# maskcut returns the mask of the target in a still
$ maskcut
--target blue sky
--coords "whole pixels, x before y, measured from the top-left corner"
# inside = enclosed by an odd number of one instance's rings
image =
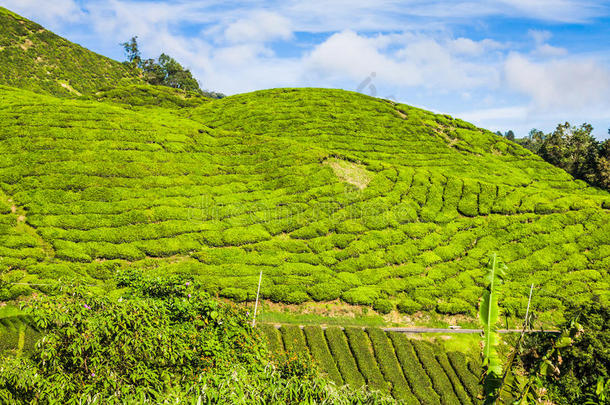
[[[526,135],[532,127],[550,132],[559,122],[592,123],[599,139],[609,138],[610,119],[610,1],[566,0],[491,0],[487,1],[391,0],[364,1],[360,0],[263,1],[101,0],[0,0],[1,5],[38,22],[59,34],[92,50],[119,60],[125,59],[119,44],[137,34],[144,57],[156,57],[162,52],[168,53],[190,68],[205,88],[231,94],[273,87],[330,87],[354,90],[457,116],[492,130],[514,130],[518,136]]]

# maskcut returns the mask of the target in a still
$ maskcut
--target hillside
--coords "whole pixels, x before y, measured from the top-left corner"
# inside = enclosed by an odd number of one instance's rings
[[[13,299],[60,280],[63,284],[75,280],[106,291],[115,288],[110,280],[117,268],[144,268],[151,272],[194,275],[212,293],[237,301],[253,300],[260,271],[264,272],[261,297],[275,302],[290,303],[342,301],[410,315],[437,313],[473,319],[483,285],[483,267],[489,253],[497,251],[509,267],[503,305],[508,315],[523,316],[530,283],[536,283],[533,306],[545,324],[559,323],[564,304],[598,298],[610,302],[610,195],[573,178],[516,144],[459,119],[347,91],[324,89],[272,89],[212,100],[169,89],[139,84],[123,65],[87,51],[2,8],[0,63],[7,86],[0,86],[0,234],[1,298]]]
[[[0,84],[7,85],[58,96],[77,96],[83,94],[90,94],[103,87],[112,87],[118,84],[143,83],[134,73],[120,63],[90,51],[59,36],[39,25],[5,9],[0,7],[0,75]]]
[[[0,184],[5,195],[3,257],[11,281],[47,283],[58,278],[102,285],[117,267],[144,267],[153,271],[196,275],[210,291],[237,300],[252,299],[260,270],[264,270],[262,297],[280,302],[327,301],[338,299],[369,306],[386,297],[407,312],[436,311],[447,314],[474,314],[482,284],[482,266],[488,253],[495,250],[510,264],[505,307],[516,313],[523,311],[530,281],[542,287],[533,301],[538,311],[560,310],[566,301],[588,300],[595,293],[608,300],[608,195],[578,182],[515,145],[474,127],[457,131],[463,138],[451,141],[435,133],[462,122],[401,106],[412,118],[403,118],[390,103],[348,92],[315,89],[266,91],[208,102],[197,108],[130,110],[113,103],[60,99],[6,87],[0,89],[0,151]],[[298,120],[271,119],[258,111],[294,107],[294,99],[281,100],[277,93],[300,97],[307,113],[298,110],[294,113],[318,128],[306,131]],[[259,99],[249,116],[241,117],[241,106],[248,97]],[[6,298],[14,297],[29,287],[15,285],[2,291]],[[254,126],[267,117],[266,133]],[[331,106],[315,106],[324,97]],[[220,124],[221,118],[242,126]]]

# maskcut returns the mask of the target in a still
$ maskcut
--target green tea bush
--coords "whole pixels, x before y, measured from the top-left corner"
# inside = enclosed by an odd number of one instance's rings
[[[460,402],[456,396],[451,382],[442,368],[435,358],[434,353],[431,346],[426,342],[415,340],[412,343],[418,358],[422,364],[428,375],[431,379],[436,393],[439,394],[442,404],[450,405],[451,404],[456,404]]]
[[[309,354],[305,338],[302,331],[300,327],[296,325],[283,325],[280,329],[285,349],[288,354]]]
[[[308,287],[307,291],[310,296],[316,301],[331,301],[339,298],[345,289],[343,285],[333,282],[329,282],[327,283],[321,283]]]
[[[326,342],[326,338],[322,329],[318,326],[305,326],[303,330],[306,337],[308,347],[314,360],[319,364],[321,368],[329,377],[333,381],[339,386],[343,384],[343,380]]]
[[[459,403],[468,405],[475,403],[472,398],[468,395],[455,371],[451,365],[448,358],[446,353],[442,351],[438,350],[435,353],[435,354],[438,361],[450,382],[459,400]]]
[[[360,387],[364,385],[365,381],[362,375],[359,371],[349,346],[344,331],[337,327],[328,327],[325,331],[326,338],[331,352],[335,360],[339,370],[345,383],[354,388]]]
[[[423,308],[422,304],[419,303],[411,299],[405,298],[403,298],[398,302],[397,307],[398,311],[401,313],[409,315],[414,313],[422,309]]]
[[[258,225],[254,226],[237,228],[232,228],[223,232],[223,239],[226,244],[235,246],[254,243],[270,239],[271,235],[266,231],[262,225]]]
[[[422,367],[415,353],[412,345],[405,335],[391,331],[388,335],[392,341],[396,355],[402,367],[404,375],[415,395],[422,404],[438,404],[440,400],[438,394],[433,390],[431,382],[425,371]]]
[[[392,393],[393,397],[408,404],[419,404],[419,402],[412,392],[405,379],[399,363],[394,352],[392,345],[385,332],[378,328],[367,328],[367,332],[372,344],[373,350],[381,371],[386,381],[390,382],[392,386]]]
[[[286,355],[280,331],[273,325],[269,324],[263,324],[259,326],[266,340],[267,345],[270,351],[274,357],[280,361],[283,361]]]
[[[362,328],[353,328],[349,327],[344,330],[348,340],[348,341],[358,365],[360,371],[366,380],[368,387],[374,390],[389,391],[389,387],[385,382],[373,355],[368,336]]]
[[[376,300],[379,296],[379,292],[376,287],[366,286],[360,286],[349,290],[342,293],[341,298],[348,303],[358,305],[372,305]]]
[[[387,314],[391,312],[394,308],[394,306],[390,300],[382,298],[376,300],[373,304],[373,309],[378,312],[382,314]]]
[[[463,314],[474,315],[474,310],[473,304],[459,298],[451,297],[448,302],[439,302],[437,305],[437,312],[444,314]]]
[[[479,382],[480,373],[474,374],[467,368],[468,362],[464,354],[457,352],[448,352],[447,356],[452,366],[464,387],[472,399],[482,397],[482,388]]]
[[[243,289],[239,288],[228,287],[230,288],[225,288],[221,290],[220,295],[224,297],[229,298],[234,301],[238,302],[242,302],[247,300],[248,298],[248,292]]]

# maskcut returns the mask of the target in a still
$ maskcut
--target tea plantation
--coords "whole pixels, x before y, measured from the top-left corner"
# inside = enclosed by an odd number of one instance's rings
[[[194,277],[211,293],[240,302],[254,299],[259,273],[263,270],[262,298],[283,303],[341,300],[351,304],[371,306],[379,312],[459,314],[474,318],[483,283],[483,267],[489,254],[495,250],[509,266],[503,306],[509,316],[524,315],[530,283],[537,285],[532,306],[546,324],[560,323],[565,303],[589,301],[593,296],[610,303],[610,194],[577,181],[515,143],[458,119],[348,91],[324,89],[272,89],[213,100],[177,90],[146,85],[122,64],[89,52],[6,10],[0,8],[0,21],[5,29],[0,38],[0,138],[0,298],[10,300],[47,288],[46,284],[80,282],[102,291],[115,289],[112,277],[118,269],[135,268],[158,274],[182,274]]]
[[[529,282],[540,286],[533,303],[538,310],[561,314],[565,300],[586,300],[597,294],[607,302],[610,256],[610,198],[606,192],[585,186],[516,145],[460,121],[344,91],[314,89],[272,90],[185,105],[124,107],[125,91],[108,92],[98,100],[62,99],[8,87],[0,87],[0,167],[3,280],[44,284],[58,278],[101,285],[119,268],[132,266],[158,272],[192,274],[211,292],[239,301],[253,299],[259,272],[263,270],[262,297],[279,302],[329,301],[338,299],[387,311],[397,306],[402,312],[435,311],[445,314],[474,314],[481,291],[483,266],[489,252],[496,251],[510,266],[504,307],[516,315],[524,313]],[[4,299],[16,298],[30,288],[21,284],[6,284],[1,292]],[[252,104],[249,116],[243,106]]]
[[[323,372],[338,385],[347,384],[353,388],[357,388],[366,384],[370,389],[382,391],[407,404],[447,404],[447,405],[480,403],[482,392],[478,381],[480,374],[480,364],[459,352],[447,352],[442,345],[418,339],[409,339],[405,334],[394,332],[386,332],[378,328],[348,328],[330,327],[325,330],[316,326],[307,326],[302,329],[297,325],[284,326],[277,330],[273,325],[266,324],[261,327],[271,350],[276,357],[310,356]]]
[[[0,83],[63,97],[89,94],[103,87],[114,87],[118,82],[125,85],[143,83],[137,75],[119,62],[99,55],[56,35],[43,27],[0,6],[0,26],[3,30],[0,34]]]

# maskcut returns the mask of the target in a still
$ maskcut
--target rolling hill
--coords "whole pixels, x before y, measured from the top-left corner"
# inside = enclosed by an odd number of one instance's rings
[[[0,36],[0,84],[32,90],[62,97],[93,93],[102,88],[115,86],[120,83],[124,85],[144,83],[130,69],[118,62],[90,51],[55,34],[41,26],[18,15],[0,6],[0,25],[2,29]]]
[[[402,313],[432,312],[474,316],[483,285],[483,266],[489,253],[496,250],[509,266],[503,307],[510,315],[523,316],[530,282],[537,286],[533,304],[545,323],[557,323],[566,304],[598,297],[609,302],[610,228],[610,195],[576,180],[514,143],[461,120],[343,90],[317,89],[273,89],[212,100],[142,84],[121,64],[85,50],[6,10],[0,10],[3,25],[11,28],[0,33],[0,83],[0,181],[0,263],[2,274],[1,297],[7,301],[55,282],[77,280],[105,291],[114,288],[111,279],[117,268],[137,267],[164,274],[178,273],[197,278],[211,292],[236,301],[253,300],[260,270],[263,274],[262,298],[284,303],[342,300],[351,304],[371,306],[384,312],[398,307]]]

